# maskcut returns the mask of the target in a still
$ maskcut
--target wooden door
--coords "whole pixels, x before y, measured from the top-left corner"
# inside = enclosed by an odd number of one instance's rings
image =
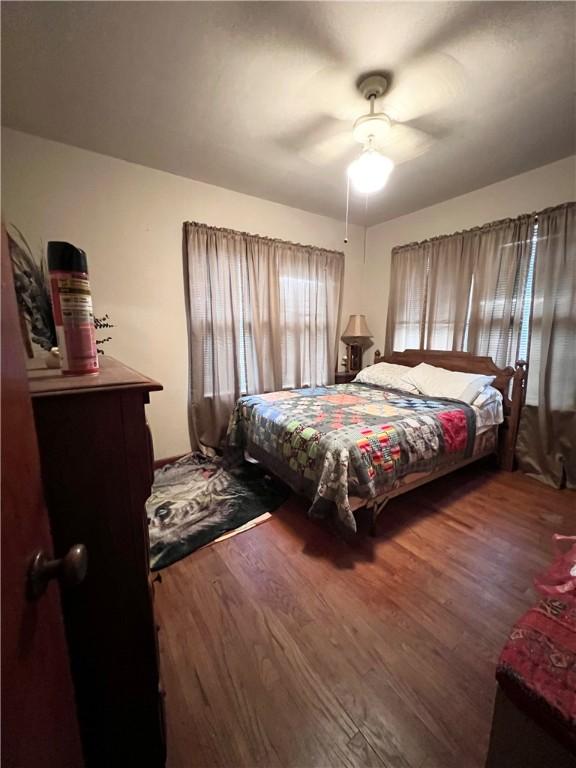
[[[1,761],[4,768],[79,768],[83,765],[74,698],[57,581],[50,583],[42,596],[35,600],[26,597],[27,571],[33,554],[40,549],[52,557],[52,543],[41,483],[39,459],[11,270],[5,233],[2,228],[1,299],[2,304],[1,349],[1,503],[2,691]]]

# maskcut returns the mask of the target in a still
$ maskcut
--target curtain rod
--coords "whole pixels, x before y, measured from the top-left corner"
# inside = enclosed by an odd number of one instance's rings
[[[184,230],[187,234],[191,229],[204,230],[208,232],[218,232],[229,235],[238,236],[253,240],[257,240],[272,243],[276,243],[280,245],[341,256],[345,256],[343,252],[312,245],[308,245],[289,241],[278,238],[273,238],[247,232],[239,231],[228,228],[215,227],[199,222],[184,222]]]
[[[573,206],[576,206],[576,202],[567,202],[562,204],[544,209],[538,212],[534,212],[526,214],[522,214],[514,218],[509,217],[491,222],[468,229],[461,230],[448,234],[440,235],[420,241],[415,241],[393,247],[391,252],[396,253],[405,249],[409,249],[435,242],[459,236],[486,231],[507,224],[523,223],[532,219],[538,220],[541,216]]]

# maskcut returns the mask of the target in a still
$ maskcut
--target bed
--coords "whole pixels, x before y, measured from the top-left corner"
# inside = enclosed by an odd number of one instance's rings
[[[491,385],[499,393],[501,425],[495,424],[489,411],[455,398],[424,394],[411,385],[389,386],[355,381],[350,383],[245,396],[238,400],[231,419],[227,438],[229,447],[248,454],[311,501],[310,514],[319,517],[334,515],[347,528],[356,530],[356,512],[363,507],[370,511],[374,530],[377,518],[389,500],[416,487],[494,453],[502,469],[512,470],[520,411],[525,395],[526,364],[520,360],[515,367],[500,368],[489,358],[461,352],[407,350],[386,356],[375,353],[374,365],[381,362],[418,371],[423,363],[449,371],[493,377]]]

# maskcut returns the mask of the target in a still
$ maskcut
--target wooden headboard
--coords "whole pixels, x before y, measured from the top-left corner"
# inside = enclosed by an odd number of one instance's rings
[[[510,366],[503,368],[498,367],[490,357],[474,355],[466,352],[458,351],[408,349],[402,352],[393,352],[387,355],[381,355],[379,351],[375,352],[374,363],[385,362],[413,367],[421,363],[425,363],[450,370],[496,376],[492,386],[500,391],[503,397],[504,421],[500,428],[499,445],[499,459],[501,467],[510,471],[514,468],[514,454],[519,424],[521,409],[525,399],[525,391],[527,364],[524,360],[517,361],[515,367]]]

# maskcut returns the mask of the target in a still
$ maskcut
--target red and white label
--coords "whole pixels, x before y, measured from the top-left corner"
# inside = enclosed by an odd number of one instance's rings
[[[89,282],[86,274],[73,272],[50,272],[54,319],[56,327],[63,374],[97,373],[99,367],[95,335],[94,320]]]

